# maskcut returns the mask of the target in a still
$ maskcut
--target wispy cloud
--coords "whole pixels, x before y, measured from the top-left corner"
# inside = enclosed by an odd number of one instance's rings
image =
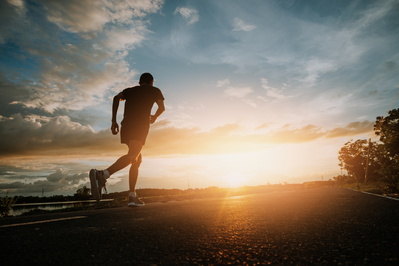
[[[56,24],[63,29],[72,32],[83,32],[98,31],[102,30],[107,23],[122,23],[132,25],[137,22],[131,18],[138,17],[144,17],[149,13],[153,13],[159,11],[164,1],[160,0],[125,1],[102,1],[90,0],[84,1],[74,0],[62,2],[48,0],[44,0],[43,3],[47,12],[47,16],[48,20]]]
[[[250,31],[256,28],[256,26],[255,25],[251,25],[246,23],[241,19],[236,17],[235,19],[234,17],[233,27],[233,31]]]
[[[230,97],[242,98],[249,94],[250,93],[254,91],[249,87],[235,87],[229,86],[228,88],[223,91],[225,96]]]
[[[253,92],[253,91],[251,87],[244,87],[228,86],[230,85],[230,81],[229,79],[225,79],[223,80],[219,80],[217,83],[216,87],[228,87],[222,91],[225,97],[237,98],[241,99],[244,103],[249,105],[255,108],[257,107],[257,104],[251,100],[244,98],[249,94]]]
[[[282,87],[281,89],[274,88],[268,85],[268,83],[267,79],[263,78],[261,78],[261,80],[262,88],[266,90],[266,92],[267,96],[278,99],[281,99],[285,97],[283,93],[282,93],[285,88],[286,87]],[[262,97],[261,98],[262,100]]]
[[[220,87],[221,87],[229,85],[230,83],[229,79],[223,79],[225,80],[221,80],[217,81],[217,85],[215,86]]]
[[[19,15],[24,15],[26,11],[26,9],[25,4],[23,0],[8,0],[8,3],[14,6],[18,10],[16,10]]]
[[[179,13],[187,22],[188,26],[189,25],[196,23],[199,19],[199,15],[197,10],[193,8],[187,7],[177,7],[174,13],[175,14]]]
[[[255,130],[261,130],[259,129],[269,128],[271,124],[272,125],[274,123],[270,122],[267,122],[265,123],[264,123],[256,127]]]

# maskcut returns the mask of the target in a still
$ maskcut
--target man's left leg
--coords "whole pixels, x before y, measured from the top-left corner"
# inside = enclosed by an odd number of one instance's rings
[[[144,206],[146,204],[140,200],[137,195],[135,189],[138,177],[138,170],[142,161],[142,158],[141,153],[134,164],[133,162],[130,167],[129,174],[129,186],[130,190],[129,195],[129,200],[128,207]]]
[[[136,190],[135,190],[138,177],[138,171],[142,161],[142,157],[141,152],[135,163],[132,163],[129,172],[129,184],[130,192],[136,192]]]

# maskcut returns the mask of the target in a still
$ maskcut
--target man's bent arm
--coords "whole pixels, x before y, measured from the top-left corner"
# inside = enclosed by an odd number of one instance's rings
[[[160,100],[156,101],[156,102],[158,106],[158,108],[155,114],[150,116],[150,123],[153,124],[156,120],[165,110],[164,102],[163,100]]]
[[[117,112],[119,107],[119,103],[122,99],[122,96],[124,96],[120,93],[113,98],[112,111],[112,120],[111,130],[114,135],[116,135],[119,131],[119,126],[118,126],[116,118],[117,118]]]

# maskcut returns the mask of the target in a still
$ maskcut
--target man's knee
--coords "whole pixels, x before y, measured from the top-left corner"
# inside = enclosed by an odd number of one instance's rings
[[[141,166],[140,165],[142,161],[142,157],[141,154],[135,158],[134,156],[130,156],[130,160],[131,164],[137,164],[137,166]]]
[[[132,162],[132,164],[137,164],[138,168],[140,166],[142,161],[142,157],[141,154],[136,158],[135,162]]]
[[[141,150],[143,145],[141,141],[137,140],[130,140],[129,145],[128,144],[129,150],[128,155],[130,158],[131,165],[132,164],[136,164],[140,165],[142,160],[141,155]]]

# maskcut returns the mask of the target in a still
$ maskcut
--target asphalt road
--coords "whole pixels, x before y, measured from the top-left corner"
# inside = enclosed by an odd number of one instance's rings
[[[235,197],[202,199],[189,201],[148,204],[140,208],[118,208],[0,219],[0,260],[3,265],[194,265],[338,265],[399,265],[399,201],[391,200],[344,189],[331,187],[300,190],[279,193],[275,192]]]

